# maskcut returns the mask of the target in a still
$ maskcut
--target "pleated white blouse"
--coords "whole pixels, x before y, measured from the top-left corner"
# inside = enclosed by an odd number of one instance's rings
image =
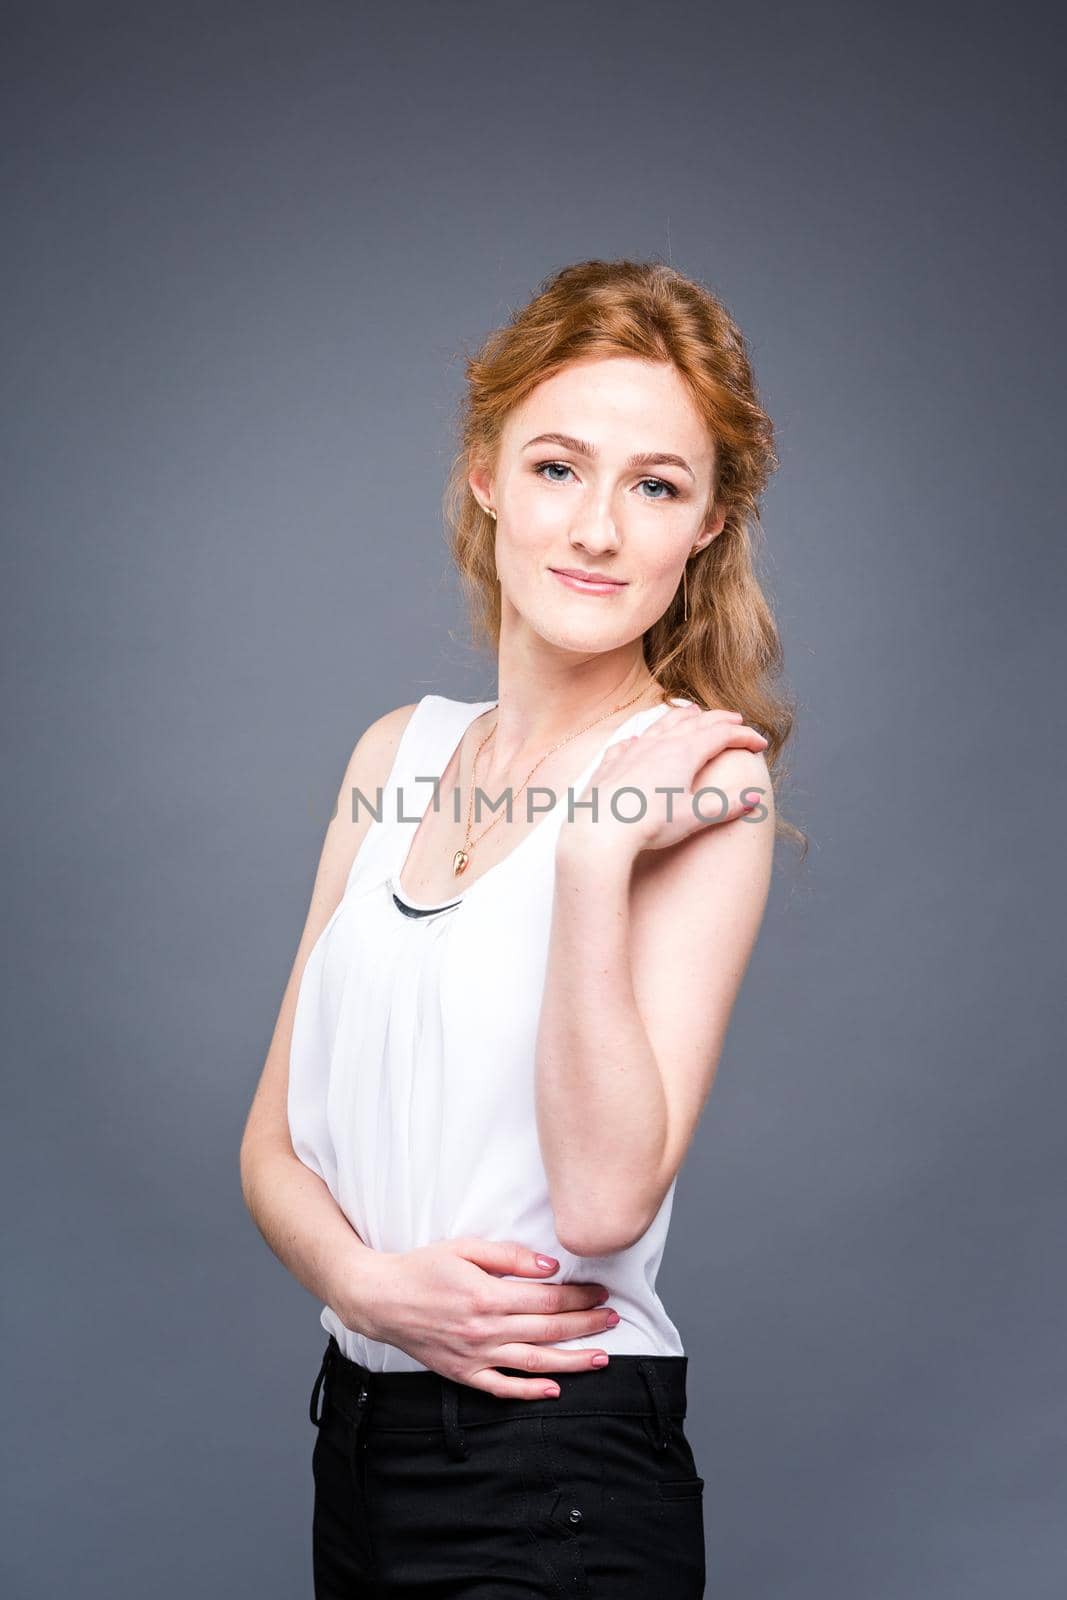
[[[427,693],[409,718],[382,793],[382,817],[371,821],[350,871],[343,895],[307,958],[296,1005],[290,1057],[288,1118],[295,1154],[322,1179],[361,1239],[373,1249],[396,1253],[459,1235],[516,1240],[560,1260],[560,1269],[546,1281],[602,1281],[621,1320],[613,1329],[556,1343],[638,1354],[684,1354],[681,1339],[654,1288],[673,1208],[674,1182],[645,1234],[627,1249],[599,1257],[576,1257],[558,1241],[536,1126],[534,1091],[535,1043],[548,953],[557,833],[567,813],[567,790],[508,854],[460,893],[433,906],[411,900],[398,883],[419,820],[433,797],[432,775],[442,776],[468,725],[497,702],[470,703]],[[332,1307],[324,1305],[319,1320],[348,1356],[375,1371],[426,1370],[407,1353],[346,1328]],[[569,788],[577,800],[610,744],[640,732],[669,708],[660,705],[640,710],[617,727]]]

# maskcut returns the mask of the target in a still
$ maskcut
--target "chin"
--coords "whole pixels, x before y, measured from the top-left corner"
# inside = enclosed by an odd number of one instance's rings
[[[546,642],[562,650],[576,654],[604,654],[630,644],[637,635],[627,631],[620,632],[617,628],[610,632],[591,629],[577,631],[546,621],[545,625],[537,626],[536,630]]]

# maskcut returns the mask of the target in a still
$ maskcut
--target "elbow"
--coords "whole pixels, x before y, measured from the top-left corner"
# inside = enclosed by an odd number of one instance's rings
[[[254,1216],[254,1210],[261,1151],[256,1141],[246,1138],[241,1145],[239,1155],[239,1178],[243,1200],[247,1210]]]
[[[648,1226],[647,1218],[631,1219],[620,1209],[605,1217],[585,1217],[581,1222],[564,1217],[557,1218],[556,1235],[561,1247],[575,1257],[605,1257],[628,1249],[642,1237]]]
[[[250,1202],[252,1180],[251,1175],[251,1164],[250,1154],[246,1144],[242,1143],[239,1153],[239,1178],[242,1196],[246,1209],[251,1209]]]
[[[289,1161],[298,1161],[290,1139],[278,1139],[268,1132],[259,1132],[244,1137],[239,1154],[239,1169],[241,1189],[245,1205],[254,1218],[262,1197],[270,1188],[272,1177]]]

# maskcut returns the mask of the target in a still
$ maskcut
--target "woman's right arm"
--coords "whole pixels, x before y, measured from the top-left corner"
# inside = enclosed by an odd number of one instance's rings
[[[295,1156],[288,1123],[289,1059],[297,997],[307,957],[341,899],[354,859],[372,818],[363,804],[353,820],[352,792],[356,786],[371,802],[387,779],[402,734],[415,704],[398,707],[372,723],[358,741],[347,764],[334,814],[327,828],[307,915],[262,1072],[248,1115],[240,1149],[240,1178],[245,1203],[267,1245],[296,1279],[316,1297],[337,1310],[346,1326],[373,1337],[367,1314],[377,1298],[376,1279],[383,1265],[377,1253],[363,1242],[320,1177]]]

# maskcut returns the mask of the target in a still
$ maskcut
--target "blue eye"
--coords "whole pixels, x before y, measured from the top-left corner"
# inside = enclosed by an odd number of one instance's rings
[[[679,492],[675,487],[664,480],[653,478],[646,478],[639,481],[644,485],[649,484],[666,491],[666,495],[642,495],[641,497],[657,501],[665,498],[673,499],[678,497]],[[534,466],[535,475],[543,476],[546,482],[561,483],[565,481],[561,478],[544,476],[548,470],[560,470],[566,473],[573,471],[567,463],[547,461]]]

